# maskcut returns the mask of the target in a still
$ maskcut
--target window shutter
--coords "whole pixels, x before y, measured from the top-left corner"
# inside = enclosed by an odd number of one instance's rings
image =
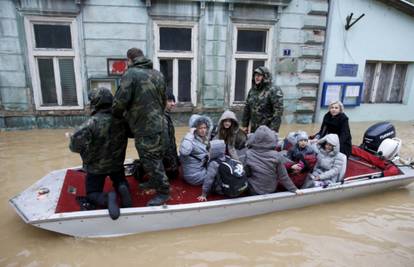
[[[76,87],[75,75],[74,70],[73,58],[64,59],[60,58],[62,59],[59,59],[59,64],[60,76],[62,92],[62,105],[67,106],[69,106],[78,105]]]
[[[396,64],[394,77],[392,86],[391,87],[390,97],[389,102],[399,103],[402,102],[402,96],[403,98],[405,80],[407,69],[408,64]]]

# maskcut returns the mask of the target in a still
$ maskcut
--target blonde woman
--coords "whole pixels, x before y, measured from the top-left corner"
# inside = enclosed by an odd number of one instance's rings
[[[351,155],[352,149],[352,139],[349,125],[348,118],[344,112],[344,107],[341,101],[334,101],[329,104],[329,111],[325,115],[319,132],[315,136],[316,139],[320,139],[329,134],[337,134],[339,138],[340,144],[340,152],[344,154],[348,157]]]

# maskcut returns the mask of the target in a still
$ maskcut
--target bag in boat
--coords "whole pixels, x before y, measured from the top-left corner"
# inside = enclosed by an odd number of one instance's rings
[[[218,161],[219,165],[217,177],[216,181],[217,185],[221,187],[223,194],[229,197],[238,197],[248,188],[247,177],[242,163],[227,156],[226,156],[224,161]]]
[[[375,154],[377,153],[380,146],[383,141],[388,138],[394,138],[396,135],[395,127],[389,122],[381,122],[373,125],[368,128],[364,134],[363,141],[362,145],[361,143],[361,148],[371,153]]]

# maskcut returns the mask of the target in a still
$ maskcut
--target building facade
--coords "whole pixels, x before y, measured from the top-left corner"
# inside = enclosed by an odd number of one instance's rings
[[[132,47],[141,48],[154,63],[154,67],[164,73],[169,89],[175,93],[179,103],[174,118],[185,123],[191,113],[207,113],[216,116],[228,108],[240,113],[252,79],[253,69],[261,65],[268,66],[273,75],[274,83],[282,88],[285,98],[284,123],[298,122],[308,123],[313,121],[317,104],[317,96],[321,70],[328,10],[328,0],[223,0],[219,1],[199,0],[176,1],[158,0],[0,0],[0,129],[63,127],[75,126],[82,122],[88,113],[87,91],[92,87],[105,86],[116,91],[120,78],[119,74],[125,66],[126,51]]]
[[[319,92],[318,103],[323,105],[324,100],[334,97],[336,92],[342,95],[345,103],[349,104],[345,109],[350,121],[369,121],[396,120],[405,121],[414,120],[414,6],[413,2],[394,0],[387,1],[369,0],[349,0],[345,1],[337,0],[331,0],[323,69],[321,77],[321,86]],[[321,121],[327,109],[318,104],[316,112],[316,121]],[[360,99],[357,99],[357,85],[361,85],[359,95]],[[347,24],[347,18],[353,13],[352,17]],[[350,28],[346,29],[345,25],[349,26],[354,23]],[[330,89],[323,91],[324,87]]]

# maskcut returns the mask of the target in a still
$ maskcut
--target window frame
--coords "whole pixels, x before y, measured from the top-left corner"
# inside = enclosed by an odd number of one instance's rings
[[[28,53],[29,66],[32,79],[32,83],[34,99],[36,110],[80,110],[84,108],[80,64],[78,42],[78,35],[76,18],[66,17],[53,17],[31,16],[25,16],[24,21]],[[36,48],[34,29],[34,24],[63,25],[69,25],[71,34],[72,48]],[[43,106],[42,94],[37,58],[52,58],[54,70],[57,100],[57,105],[53,106]],[[66,106],[62,105],[62,90],[60,82],[60,71],[58,62],[60,58],[72,58],[73,62],[76,88],[76,93],[78,105]]]
[[[375,68],[372,83],[372,89],[370,92],[368,102],[364,98],[362,103],[367,104],[403,104],[404,100],[404,97],[406,93],[407,75],[410,63],[408,62],[383,61],[378,61],[368,60],[365,62],[364,73],[364,82],[365,80],[365,71],[367,64],[375,64]],[[385,102],[376,102],[375,99],[377,94],[379,81],[381,72],[382,64],[392,64],[392,67],[390,81],[386,93],[387,97]],[[407,65],[403,83],[401,97],[401,101],[397,102],[390,102],[389,100],[391,96],[392,86],[394,81],[395,75],[396,66],[399,65],[403,65],[403,64]],[[364,90],[368,90],[368,88],[364,87]],[[365,95],[365,92],[362,94]]]
[[[154,22],[154,31],[153,29],[154,37],[154,53],[153,60],[155,69],[160,70],[160,60],[173,60],[173,92],[176,97],[178,103],[190,103],[190,102],[178,102],[178,79],[179,75],[178,68],[178,60],[183,59],[191,60],[191,83],[190,90],[191,96],[191,104],[196,107],[197,103],[197,99],[196,90],[198,82],[197,75],[198,66],[197,62],[198,48],[198,26],[196,22],[167,21],[163,20],[163,21],[158,20]],[[179,28],[191,28],[191,51],[184,51],[176,52],[170,51],[160,50],[160,27]]]
[[[229,100],[231,106],[237,106],[244,105],[245,101],[235,101],[236,67],[236,60],[248,60],[247,72],[246,76],[251,78],[253,74],[253,60],[265,60],[265,66],[270,69],[273,50],[271,47],[272,42],[274,33],[273,32],[274,27],[272,25],[258,24],[248,24],[234,23],[233,26],[233,43],[231,67],[231,79],[230,102]],[[238,30],[265,31],[267,32],[266,37],[265,52],[238,52],[237,48]],[[247,78],[246,83],[245,96],[247,97],[249,90],[251,86],[251,79]]]

